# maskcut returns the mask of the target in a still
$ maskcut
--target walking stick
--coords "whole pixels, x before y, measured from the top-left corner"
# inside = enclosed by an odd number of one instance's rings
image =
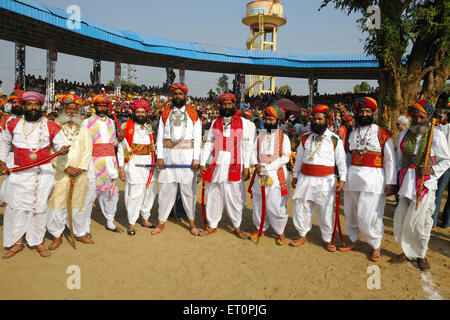
[[[256,244],[259,244],[263,231],[263,229],[265,221],[266,211],[266,206],[265,187],[264,180],[262,176],[260,176],[261,191],[262,201],[262,211],[260,227],[258,231]]]
[[[425,158],[423,166],[427,166],[429,157],[430,156],[432,141],[434,131],[434,127],[436,123],[436,119],[432,117],[432,123],[429,134],[426,151],[425,156]],[[420,198],[424,182],[424,175],[421,175],[421,181],[418,194],[416,196],[416,205],[415,210],[417,211],[419,206]]]
[[[336,207],[335,214],[335,218],[334,229],[331,243],[332,243],[333,245],[336,234],[337,229],[338,229],[341,241],[343,245],[343,247],[347,247],[346,246],[343,236],[340,223],[339,206],[339,200],[340,192],[336,191],[336,204],[335,209]]]
[[[75,178],[71,178],[70,180],[70,184],[69,193],[67,201],[68,215],[68,219],[70,235],[74,249],[76,249],[76,242],[74,237],[72,219],[72,200],[74,187],[76,179]]]

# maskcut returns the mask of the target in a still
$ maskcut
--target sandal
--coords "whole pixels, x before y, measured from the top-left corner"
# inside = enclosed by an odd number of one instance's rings
[[[248,234],[247,236],[243,231],[237,232],[235,230],[235,235],[236,233],[237,237],[244,240],[248,238]]]
[[[141,226],[148,228],[153,229],[157,228],[157,226],[151,223],[147,220],[142,219],[141,224]],[[149,224],[145,224],[144,221],[147,223]]]
[[[359,245],[355,245],[354,247],[349,246],[343,247],[338,247],[338,250],[341,251],[345,252],[359,249]]]
[[[41,244],[36,247],[36,248],[41,257],[48,257],[52,254],[43,246],[45,245]],[[42,245],[42,247],[38,247],[40,246]]]
[[[150,233],[153,235],[159,235],[165,228],[164,224],[160,224]]]
[[[294,247],[298,247],[306,243],[307,242],[307,238],[305,237],[301,238],[300,238],[289,243],[289,245]]]
[[[334,244],[330,243],[326,243],[325,248],[326,246],[326,249],[330,252],[335,252],[336,250],[336,246]]]
[[[128,230],[127,233],[128,235],[133,236],[137,233],[136,232],[133,228],[133,230]]]
[[[7,259],[12,257],[23,250],[24,248],[25,243],[23,242],[16,242],[2,257],[3,259]]]
[[[200,234],[199,228],[198,230],[195,226],[194,228],[191,229],[190,232],[193,236],[199,236]]]
[[[279,237],[276,241],[278,245],[283,246],[285,246],[287,243],[287,241],[285,237],[283,239],[280,235]]]
[[[250,239],[253,240],[257,239],[258,237],[258,231],[253,232],[250,236]],[[261,237],[264,236],[264,231],[261,236]]]
[[[207,236],[209,235],[217,232],[217,228],[209,228],[203,231],[198,235],[202,236]]]
[[[382,257],[381,258],[381,253],[380,253],[376,255],[372,253],[371,257],[370,258],[373,262],[377,262],[381,261]]]

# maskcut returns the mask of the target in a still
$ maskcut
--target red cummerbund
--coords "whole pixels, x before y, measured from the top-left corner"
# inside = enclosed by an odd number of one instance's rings
[[[31,164],[38,162],[50,156],[50,146],[47,147],[39,150],[33,153],[35,153],[37,158],[33,159],[29,156],[31,156],[33,152],[29,149],[25,148],[14,148],[14,164],[21,167],[30,165]],[[49,161],[46,162],[41,164],[46,164],[51,162]]]
[[[334,167],[332,166],[315,165],[311,164],[303,163],[302,165],[301,172],[302,174],[310,176],[321,177],[327,176],[333,174],[334,174]]]
[[[367,151],[363,154],[360,154],[357,150],[353,150],[352,153],[352,165],[357,166],[361,166],[378,168],[382,168],[383,166],[383,161],[382,154],[381,152]]]
[[[147,144],[133,144],[132,151],[134,155],[150,155],[151,153],[151,145]]]
[[[96,144],[93,144],[93,148],[92,155],[94,157],[98,157],[115,156],[115,151],[114,144],[110,143],[100,143]]]

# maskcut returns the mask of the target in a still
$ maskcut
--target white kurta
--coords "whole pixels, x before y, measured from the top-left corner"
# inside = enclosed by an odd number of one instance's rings
[[[191,165],[193,160],[199,160],[202,138],[201,120],[199,118],[194,124],[187,114],[187,125],[184,138],[183,140],[193,140],[194,144],[193,149],[169,149],[163,147],[163,141],[166,139],[171,139],[175,140],[181,138],[183,131],[181,126],[179,127],[174,126],[174,132],[171,132],[170,127],[170,114],[164,126],[162,116],[160,119],[157,140],[156,139],[157,149],[157,155],[158,159],[164,159],[164,164],[172,164]],[[194,176],[194,171],[189,168],[166,168],[160,171],[158,181],[161,183],[169,183],[174,182],[184,184],[191,183]],[[184,105],[180,110],[182,112],[186,111]]]
[[[318,137],[316,133],[311,133],[305,143],[305,148],[300,142],[296,156],[296,162],[293,171],[293,177],[298,179],[293,196],[293,207],[294,211],[293,216],[294,226],[299,233],[300,237],[304,237],[311,229],[315,209],[317,209],[317,216],[322,237],[325,242],[330,242],[332,237],[333,228],[332,228],[334,217],[333,212],[335,197],[336,179],[334,173],[323,177],[310,176],[301,173],[302,163],[332,167],[337,166],[341,181],[346,181],[346,176],[347,172],[345,152],[343,142],[338,136],[327,129],[324,133],[322,142],[320,146],[313,142],[313,138],[317,141]],[[338,139],[335,147],[331,137]],[[308,158],[315,152],[313,159]]]
[[[269,186],[265,185],[266,203],[266,218],[264,224],[263,231],[267,230],[271,225],[275,232],[279,235],[283,233],[288,220],[288,214],[286,206],[290,191],[290,180],[286,165],[290,161],[291,147],[290,141],[287,135],[283,134],[284,136],[281,156],[273,161],[269,164],[259,163],[258,158],[259,158],[257,146],[258,140],[256,140],[251,159],[253,165],[259,164],[265,168],[268,176],[272,179],[273,184]],[[252,187],[253,201],[253,213],[252,218],[255,226],[258,230],[261,224],[262,208],[261,186],[258,174]],[[269,155],[273,155],[275,150],[275,143],[279,138],[277,130],[275,133],[264,132],[260,133],[259,137],[263,137],[262,141],[259,147],[260,154]],[[288,194],[284,196],[281,195],[281,187],[277,172],[279,168],[282,168],[285,176]]]
[[[415,210],[416,204],[416,169],[409,168],[407,172],[400,188],[399,193],[400,200],[394,215],[394,237],[396,242],[400,243],[405,254],[409,259],[424,258],[428,249],[428,244],[433,224],[433,215],[435,208],[435,194],[439,177],[450,167],[450,154],[447,141],[443,133],[438,130],[434,130],[430,155],[435,157],[435,165],[430,164],[434,171],[429,180],[424,183],[424,186],[429,189],[424,198],[420,201],[418,210]],[[401,142],[408,131],[406,128],[399,136],[397,150],[397,170],[401,171],[403,155],[400,148]],[[415,152],[417,154],[419,148],[421,135],[417,136]]]
[[[395,185],[397,182],[395,154],[392,139],[391,137],[385,144],[383,158],[383,168],[378,168],[350,165],[347,176],[347,180],[344,189],[344,196],[345,228],[351,241],[356,242],[361,234],[374,249],[378,249],[381,245],[382,236],[384,232],[383,219],[386,197],[384,191],[385,185]],[[357,134],[368,139],[367,151],[381,152],[381,148],[378,137],[378,133],[379,127],[373,123],[372,125],[358,128],[352,131],[348,139],[349,147],[350,151],[357,149]]]
[[[149,218],[151,209],[157,193],[157,183],[158,169],[154,169],[150,185],[146,190],[146,186],[151,168],[140,167],[136,167],[136,164],[151,164],[151,155],[132,155],[127,164],[124,160],[125,149],[127,148],[131,155],[127,140],[125,138],[118,146],[118,152],[117,152],[119,167],[124,167],[126,175],[125,192],[125,204],[130,225],[135,225],[140,213],[145,221]],[[150,145],[150,131],[148,127],[135,124],[133,139],[133,144],[146,145]]]
[[[216,151],[217,160],[211,183],[206,182],[206,214],[208,223],[211,228],[216,228],[221,219],[223,209],[225,208],[234,228],[239,228],[242,220],[242,213],[245,203],[242,194],[246,192],[242,179],[238,181],[229,181],[229,169],[231,161],[232,153],[226,150]],[[241,173],[243,168],[249,168],[251,149],[253,144],[251,140],[254,135],[254,130],[246,119],[241,118],[243,127],[240,148],[240,159],[236,159],[241,166]],[[211,125],[206,137],[206,141],[202,149],[201,154],[200,165],[204,166],[213,162],[212,154],[214,149],[214,142],[213,127],[216,120],[214,120]],[[231,137],[231,117],[224,118],[223,137]]]
[[[7,247],[11,246],[16,242],[26,233],[26,240],[31,245],[36,245],[42,243],[45,232],[45,226],[47,219],[47,201],[55,182],[53,169],[51,163],[50,163],[19,172],[10,174],[5,192],[8,196],[8,206],[5,212],[4,237],[4,246]],[[0,137],[0,160],[6,163],[8,160],[9,152],[12,146],[19,148],[35,149],[39,150],[48,146],[50,142],[50,134],[47,125],[47,119],[43,117],[38,122],[37,127],[31,132],[33,125],[23,119],[18,122],[12,134],[7,130],[3,131]],[[69,146],[69,144],[59,132],[53,139],[53,146],[57,150],[64,146]],[[32,132],[28,137],[28,144],[25,139],[24,132],[24,122],[26,133]],[[11,167],[17,167],[15,164]]]

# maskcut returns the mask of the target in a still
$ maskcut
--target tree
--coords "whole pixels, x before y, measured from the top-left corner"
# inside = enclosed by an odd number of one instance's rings
[[[222,94],[228,91],[229,90],[228,79],[229,79],[227,75],[224,74],[218,79],[217,86],[216,90],[218,94]]]
[[[277,92],[284,93],[282,94],[287,94],[288,92],[292,92],[292,88],[288,85],[284,85],[280,87],[276,87],[275,90]]]
[[[396,132],[395,120],[402,113],[406,113],[406,107],[419,99],[429,99],[434,105],[443,90],[444,85],[450,74],[449,66],[450,56],[449,50],[450,30],[449,20],[450,0],[324,0],[319,10],[331,3],[338,9],[344,10],[349,14],[356,11],[364,15],[358,21],[362,30],[368,32],[364,48],[366,53],[374,55],[379,63],[379,93],[378,97],[379,113],[379,123]],[[370,28],[365,24],[371,13],[366,13],[368,7],[373,4],[378,5],[381,13],[380,28]]]
[[[133,87],[138,85],[134,83],[126,80],[121,80],[121,86],[128,86]],[[107,83],[107,86],[111,86],[111,87],[115,85],[115,82],[112,80]]]
[[[371,88],[368,82],[364,81],[360,83],[362,84],[358,84],[354,86],[354,92],[357,93],[367,93],[371,92]]]

